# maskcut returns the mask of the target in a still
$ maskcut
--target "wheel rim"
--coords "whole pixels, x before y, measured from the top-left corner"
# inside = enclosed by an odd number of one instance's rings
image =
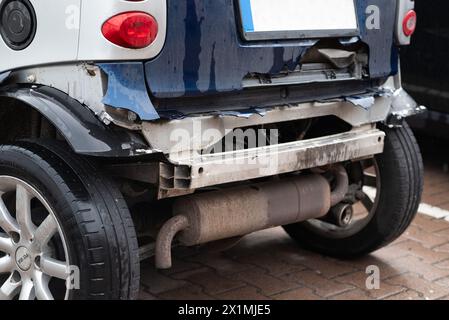
[[[21,179],[8,176],[0,176],[0,295],[0,300],[11,300],[15,299],[26,300],[52,300],[56,298],[68,298],[69,291],[65,284],[70,274],[70,268],[65,237],[52,209],[42,195],[33,187]]]
[[[377,210],[380,196],[381,182],[379,168],[375,158],[356,163],[361,166],[362,176],[362,188],[359,199],[359,204],[365,209],[365,213],[359,212],[358,218],[353,220],[347,227],[340,227],[322,220],[314,219],[304,222],[304,225],[310,230],[326,238],[337,239],[347,238],[352,236],[359,232],[368,225],[373,218]]]

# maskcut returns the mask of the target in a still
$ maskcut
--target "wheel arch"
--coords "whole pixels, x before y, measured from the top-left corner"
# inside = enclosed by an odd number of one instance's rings
[[[138,150],[147,150],[148,146],[138,133],[122,129],[112,125],[107,126],[89,109],[78,101],[58,90],[47,86],[17,86],[0,87],[0,123],[4,123],[0,129],[0,141],[6,141],[21,138],[33,138],[36,134],[33,124],[36,118],[42,118],[49,131],[53,130],[69,144],[75,153],[92,156],[103,157],[131,157],[141,155]]]

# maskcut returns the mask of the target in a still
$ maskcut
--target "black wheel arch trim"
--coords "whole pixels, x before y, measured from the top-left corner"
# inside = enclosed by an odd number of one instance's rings
[[[0,108],[3,99],[12,99],[20,102],[36,110],[56,127],[72,148],[74,152],[79,154],[100,157],[120,158],[137,157],[142,157],[142,150],[150,149],[143,139],[138,133],[116,127],[113,124],[108,126],[101,122],[92,111],[83,104],[57,89],[46,86],[35,85],[31,86],[23,85],[14,85],[0,88]]]

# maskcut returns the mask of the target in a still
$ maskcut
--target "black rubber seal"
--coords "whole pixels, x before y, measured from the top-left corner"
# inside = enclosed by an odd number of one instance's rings
[[[0,33],[4,41],[7,45],[10,48],[17,51],[27,48],[33,40],[35,36],[37,27],[37,23],[35,11],[29,0],[5,0],[0,5]]]

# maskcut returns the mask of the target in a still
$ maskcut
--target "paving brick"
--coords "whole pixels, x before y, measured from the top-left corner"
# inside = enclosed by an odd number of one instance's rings
[[[289,277],[290,281],[295,281],[311,289],[318,295],[325,298],[342,293],[349,290],[354,289],[354,286],[341,283],[334,280],[330,280],[315,272],[308,270],[290,274]]]
[[[257,288],[246,286],[248,287],[245,287],[226,292],[217,296],[219,299],[228,300],[272,300],[272,299],[260,293]]]
[[[435,283],[441,286],[447,288],[445,289],[449,290],[449,277],[444,277],[446,278],[442,278],[435,281]],[[449,296],[449,291],[448,294]]]
[[[391,247],[391,250],[400,253],[402,251],[408,254],[415,256],[419,258],[425,262],[430,264],[447,259],[449,258],[449,252],[440,252],[424,247],[421,243],[414,241],[406,241]]]
[[[434,248],[434,251],[437,252],[442,252],[449,253],[449,243],[445,243],[447,244],[444,244],[440,246]]]
[[[437,263],[434,264],[434,266],[438,268],[449,269],[449,259],[447,260],[441,261]]]
[[[439,236],[442,236],[446,238],[449,243],[449,228],[445,228],[444,230],[441,230],[435,233]],[[441,224],[449,227],[449,223],[445,221],[443,223],[443,220]],[[449,193],[448,194],[449,196]]]
[[[332,300],[369,300],[371,299],[369,295],[364,291],[359,289],[355,289],[355,290],[348,291],[337,295],[330,298]]]
[[[184,260],[175,258],[174,260],[173,258],[173,267],[167,270],[164,270],[160,272],[165,275],[170,275],[178,273],[195,269],[198,269],[204,267],[201,265],[196,263],[185,261]]]
[[[429,165],[425,168],[427,169],[426,173],[425,184],[425,193],[432,193],[444,191],[448,191],[449,189],[449,176],[445,173],[441,171],[437,170],[433,172],[430,171],[432,170]]]
[[[210,296],[204,293],[200,287],[196,286],[184,286],[182,288],[165,292],[157,296],[161,299],[164,300],[213,300],[213,297]]]
[[[415,273],[420,275],[427,280],[432,281],[449,275],[449,269],[445,269],[439,268],[429,264],[422,262],[419,258],[411,256],[407,257],[402,258],[392,261],[393,266],[396,266],[406,268],[410,272]]]
[[[406,232],[403,234],[409,239],[414,240],[420,242],[423,246],[431,248],[441,245],[449,241],[448,240],[448,239],[443,236],[420,229],[415,226],[410,226]]]
[[[410,254],[408,251],[400,249],[399,245],[403,244],[405,242],[410,241],[407,239],[403,239],[403,241],[396,242],[371,254],[371,257],[382,260],[383,261],[391,261],[398,258],[406,256]]]
[[[215,270],[220,273],[237,273],[249,269],[253,268],[253,266],[247,264],[241,263],[230,258],[221,253],[206,253],[200,254],[186,258],[187,260],[192,262],[196,262],[214,269]]]
[[[385,279],[390,277],[404,273],[408,271],[407,266],[398,264],[394,265],[391,263],[397,259],[386,260],[378,257],[380,250],[374,254],[357,259],[347,262],[351,264],[362,272],[366,272],[367,268],[371,266],[377,266],[380,270],[380,275],[381,279]]]
[[[224,277],[218,274],[212,270],[205,268],[201,268],[203,269],[199,269],[182,273],[175,274],[173,277],[184,280],[199,286],[202,287],[204,292],[208,294],[219,294],[227,291],[245,286],[245,283],[240,281],[234,281]]]
[[[337,260],[320,256],[310,259],[305,259],[300,263],[307,267],[311,270],[317,273],[322,275],[327,278],[333,278],[342,275],[350,273],[356,270],[354,267],[347,264],[340,264]]]
[[[449,211],[449,202],[446,201],[446,202],[439,204],[438,207],[444,210],[445,210]],[[448,193],[449,195],[449,192]]]
[[[176,280],[166,276],[157,271],[151,266],[145,263],[141,268],[145,270],[141,276],[141,283],[146,287],[148,292],[156,295],[163,292],[172,290],[180,288],[188,284],[187,282],[180,280]]]
[[[229,276],[236,280],[245,282],[254,287],[260,290],[260,292],[267,296],[269,296],[286,291],[299,287],[300,286],[296,283],[277,278],[273,276],[266,273],[261,269],[256,268],[235,275]]]
[[[288,264],[296,266],[304,266],[303,262],[307,260],[312,260],[320,257],[320,255],[309,251],[304,250],[295,245],[281,250],[276,250],[273,255],[279,260],[286,262]]]
[[[315,294],[311,289],[303,287],[272,296],[272,298],[276,299],[277,300],[323,300],[323,298]]]
[[[444,190],[443,192],[440,188],[439,191],[440,192],[427,195],[429,194],[424,194],[422,200],[425,203],[431,204],[434,206],[440,206],[448,202],[448,198],[447,195],[449,191],[449,190]]]
[[[393,285],[389,284],[385,281],[380,281],[380,288],[371,290],[367,289],[366,282],[369,275],[364,272],[357,272],[345,276],[336,278],[336,281],[357,287],[359,292],[363,292],[363,295],[371,298],[378,299],[382,299],[392,295],[395,295],[407,289],[399,285]]]
[[[274,258],[272,254],[264,253],[243,257],[239,261],[249,264],[253,265],[266,271],[271,275],[275,276],[293,272],[296,271],[301,271],[307,268],[302,265],[288,263],[278,258]]]
[[[386,298],[386,300],[425,300],[420,294],[415,291],[411,290],[406,290],[408,291],[405,291],[396,295]]]
[[[138,300],[156,300],[159,299],[155,296],[145,291],[146,290],[145,288],[141,288],[141,291],[140,289]]]
[[[442,223],[442,221],[422,214],[418,214],[412,223],[412,225],[427,232],[432,232],[430,233],[437,232],[443,230],[449,230],[449,223]]]
[[[447,288],[443,287],[438,284],[424,279],[415,274],[404,274],[387,280],[388,283],[394,285],[399,285],[404,287],[411,288],[415,291],[419,293],[419,296],[426,300],[435,299],[448,295]]]
[[[395,239],[391,244],[390,242],[390,246],[393,246],[402,242],[409,240],[406,236],[405,234],[402,234],[399,238]]]

